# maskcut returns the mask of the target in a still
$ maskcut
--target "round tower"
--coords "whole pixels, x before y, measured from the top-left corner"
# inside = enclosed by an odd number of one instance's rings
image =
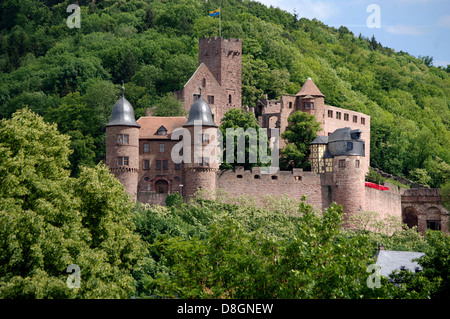
[[[135,119],[134,110],[131,104],[124,98],[124,87],[122,87],[122,96],[115,104],[112,109],[110,120],[106,127],[106,164],[117,179],[122,183],[126,190],[135,201],[137,198],[138,173],[139,169],[139,133],[140,125],[136,123]]]
[[[346,215],[344,218],[345,225],[349,216],[353,215],[365,210],[365,171],[364,173],[365,162],[364,141],[360,139],[361,130],[352,130],[347,127],[345,128],[337,129],[333,134],[328,137],[328,151],[333,157],[333,182],[332,186],[333,190],[332,200],[338,204],[342,205]]]
[[[204,190],[210,192],[212,199],[215,198],[216,184],[216,175],[219,165],[217,158],[218,152],[218,128],[213,119],[211,110],[208,104],[203,99],[200,87],[200,95],[198,100],[191,105],[188,121],[182,126],[190,132],[190,162],[184,162],[184,179],[185,183],[183,196],[192,197],[199,190]]]

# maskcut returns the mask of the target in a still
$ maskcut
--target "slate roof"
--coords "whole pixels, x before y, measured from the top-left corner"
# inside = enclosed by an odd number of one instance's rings
[[[422,267],[416,262],[411,261],[424,255],[424,253],[420,252],[396,251],[380,250],[378,254],[376,265],[378,265],[381,267],[380,272],[381,275],[388,278],[391,273],[396,269],[400,270],[403,265],[406,269],[412,271],[410,272],[415,272],[416,267],[419,267],[422,271]]]
[[[201,123],[202,126],[206,126],[217,127],[213,119],[212,112],[210,107],[204,100],[200,92],[199,99],[193,103],[190,109],[188,121],[183,126],[194,126],[196,121]]]
[[[328,142],[328,136],[318,136],[309,144],[327,144]]]
[[[120,126],[118,125],[139,127],[139,124],[136,122],[135,117],[134,110],[130,102],[123,96],[115,103],[112,109],[111,114],[110,120],[106,126]]]

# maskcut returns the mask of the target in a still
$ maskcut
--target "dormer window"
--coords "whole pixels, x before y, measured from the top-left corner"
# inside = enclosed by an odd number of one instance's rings
[[[167,135],[167,129],[163,126],[161,126],[157,131],[157,135],[161,135],[163,136]]]

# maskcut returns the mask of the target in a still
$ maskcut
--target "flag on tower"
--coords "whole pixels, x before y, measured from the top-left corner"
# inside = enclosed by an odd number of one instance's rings
[[[213,11],[209,11],[209,16],[213,17],[214,16],[220,15],[220,8],[217,9]]]

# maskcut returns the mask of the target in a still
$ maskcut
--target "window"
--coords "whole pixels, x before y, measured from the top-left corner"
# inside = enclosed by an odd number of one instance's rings
[[[206,144],[210,142],[210,139],[209,134],[202,134],[202,143]]]
[[[294,179],[298,181],[301,181],[302,179],[302,177],[300,176],[294,176]]]
[[[159,170],[161,169],[161,160],[156,160],[156,169]]]
[[[149,170],[150,168],[150,161],[148,160],[144,160],[143,163],[143,169],[145,170]]]
[[[345,167],[345,160],[339,160],[339,161],[338,163],[339,167],[343,168],[341,167]]]
[[[312,102],[303,102],[303,107],[307,109],[314,109],[314,103]]]
[[[180,177],[176,176],[175,178],[174,176],[174,180],[178,182],[179,180],[180,182]]]
[[[198,100],[200,96],[199,94],[193,94],[193,100],[194,102]]]
[[[233,103],[232,102],[232,98],[231,94],[229,94],[228,101],[229,104]]]
[[[146,189],[148,190],[146,191],[151,191],[151,185],[152,184],[148,183]]]
[[[344,120],[347,121],[349,120],[349,114],[345,113],[344,114]]]
[[[254,175],[254,179],[260,179],[260,175]]]
[[[434,230],[441,230],[441,221],[439,220],[427,220],[427,229]]]
[[[119,134],[118,137],[118,144],[129,144],[129,135],[125,134]]]
[[[204,77],[202,80],[202,86],[203,88],[206,87],[206,80]]]
[[[159,149],[160,152],[164,152],[164,143],[160,143],[159,146],[160,146]]]
[[[181,168],[181,163],[175,163],[174,166],[175,170],[180,170]]]
[[[279,177],[274,175],[272,176],[271,177],[272,180],[277,180],[278,178]]]
[[[341,119],[341,112],[336,112],[336,119]]]
[[[161,135],[163,136],[167,135],[167,129],[163,126],[162,126],[158,129],[157,134],[157,135]]]
[[[119,157],[117,158],[118,164],[118,166],[129,166],[129,157]]]
[[[353,117],[353,122],[356,123],[358,122],[357,117],[355,114]]]
[[[365,118],[361,117],[361,124],[364,125],[365,125]]]
[[[243,179],[243,175],[237,175],[237,178],[241,179],[242,177]]]
[[[205,157],[207,158],[203,158],[199,157],[198,160],[199,167],[200,166],[204,167],[208,167],[210,166],[209,159],[210,158]]]
[[[358,168],[360,167],[360,160],[356,160],[355,163],[355,167]]]
[[[168,160],[163,160],[163,170],[168,170]]]
[[[289,107],[291,110],[292,106],[292,102],[289,102]]]
[[[144,152],[147,153],[150,151],[149,148],[149,143],[144,143]]]
[[[333,116],[333,111],[332,110],[328,110],[328,117],[332,118]]]
[[[347,142],[347,150],[352,150],[353,148],[353,142]]]
[[[208,95],[207,100],[208,104],[214,104],[214,96]]]

